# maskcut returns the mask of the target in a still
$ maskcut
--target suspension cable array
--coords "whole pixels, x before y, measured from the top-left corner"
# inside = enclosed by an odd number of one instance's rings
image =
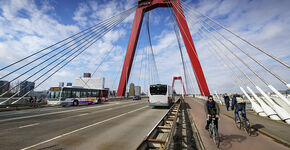
[[[257,77],[264,83],[276,94],[289,106],[290,103],[288,99],[275,89],[272,85],[256,72],[239,56],[213,33],[212,31],[214,31],[220,35],[224,39],[230,43],[248,57],[284,84],[289,88],[289,84],[284,80],[269,69],[256,59],[248,54],[247,52],[232,41],[225,37],[224,35],[211,25],[206,22],[197,15],[199,14],[193,13],[194,9],[188,5],[184,3],[179,4],[175,2],[172,2],[173,6],[182,14],[181,12],[185,10],[185,14],[190,21],[190,22],[194,22],[195,19],[200,26],[196,30],[199,36],[203,39],[208,42],[209,48],[214,49],[211,51],[215,57],[223,59],[222,55],[227,57],[226,58],[230,61],[234,68],[239,70],[262,95],[262,98],[258,97],[253,91],[238,74],[235,70],[231,68],[227,62],[223,61],[226,67],[233,72],[234,76],[233,77],[234,82],[239,86],[241,90],[247,97],[251,101],[253,108],[258,114],[262,115],[266,115],[275,120],[280,120],[280,118],[290,124],[290,117],[289,113],[283,108],[281,104],[280,105],[267,95],[255,82],[246,72],[242,70],[236,62],[228,55],[226,53],[216,42],[216,41],[232,54],[235,58],[241,62],[247,68]],[[240,80],[243,85],[247,87],[247,88],[257,101],[253,100],[237,82],[237,79]],[[210,45],[208,41],[210,41],[214,46]],[[279,60],[273,56],[272,59]],[[210,29],[206,27],[206,25],[210,27]],[[212,52],[215,51],[216,55]],[[213,41],[212,37],[215,39]]]
[[[11,104],[16,103],[28,94],[34,89],[38,87],[47,80],[73,60],[106,34],[128,17],[137,7],[133,7],[128,9],[95,25],[76,34],[65,39],[50,46],[46,48],[36,52],[26,57],[15,62],[0,69],[0,71],[6,70],[27,59],[29,62],[11,71],[0,78],[1,79],[5,78],[10,77],[18,71],[26,69],[23,73],[9,81],[12,82],[18,79],[23,76],[29,76],[21,82],[10,89],[1,94],[0,97],[2,97],[9,92],[30,79],[36,79],[32,82],[36,83],[35,82],[42,78],[44,79],[37,84],[34,88],[25,93],[19,98]],[[28,85],[20,90],[4,101],[1,102],[0,105],[5,103],[10,100],[21,92],[30,85]],[[39,70],[34,71],[34,73],[28,73],[39,67]],[[33,63],[39,63],[35,65],[29,68]],[[33,60],[33,56],[36,56],[38,57]],[[42,74],[37,77],[36,75],[42,73]],[[1,88],[7,85],[2,85]],[[42,56],[37,56],[39,54]]]
[[[171,19],[173,23],[173,26],[175,33],[178,45],[179,50],[181,57],[182,64],[183,68],[183,71],[185,79],[186,89],[185,91],[187,91],[191,88],[188,87],[190,86],[189,83],[187,75],[187,73],[184,60],[183,54],[182,50],[181,45],[180,33],[179,33],[176,21],[173,16],[172,10],[170,8],[169,10],[169,14],[170,12]]]

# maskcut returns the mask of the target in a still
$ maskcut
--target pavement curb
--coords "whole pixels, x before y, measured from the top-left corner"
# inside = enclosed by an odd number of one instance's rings
[[[290,147],[290,144],[286,141],[282,139],[279,137],[272,135],[268,132],[262,129],[258,129],[257,131],[262,134],[267,136],[273,139],[278,143],[282,144],[288,147]],[[221,113],[224,115],[234,120],[234,117],[231,116],[224,113]]]
[[[203,142],[201,138],[200,134],[196,126],[196,124],[195,124],[191,115],[188,111],[187,107],[185,110],[189,116],[189,120],[191,124],[192,130],[193,128],[196,132],[196,135],[198,139],[197,138],[200,148],[202,149],[200,150],[205,150],[205,148],[203,144]],[[185,101],[183,102],[188,105]]]

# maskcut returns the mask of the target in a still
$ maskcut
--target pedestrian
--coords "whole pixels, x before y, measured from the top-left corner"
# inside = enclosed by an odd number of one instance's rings
[[[235,104],[233,96],[237,93],[232,93],[234,94],[230,97],[232,97],[231,105],[231,109],[233,112]]]
[[[224,95],[225,96],[223,96],[226,107],[227,111],[229,111],[230,101],[230,99],[228,95],[227,94],[226,92]]]

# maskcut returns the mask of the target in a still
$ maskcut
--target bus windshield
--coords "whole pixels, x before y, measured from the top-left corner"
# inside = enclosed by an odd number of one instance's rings
[[[60,92],[61,88],[57,88],[59,87],[55,88],[50,88],[50,91],[48,97],[50,99],[58,99],[60,96]]]
[[[59,98],[60,94],[60,91],[50,91],[49,98],[50,99],[55,99]]]
[[[151,85],[150,88],[150,94],[153,95],[166,95],[167,93],[167,85]]]

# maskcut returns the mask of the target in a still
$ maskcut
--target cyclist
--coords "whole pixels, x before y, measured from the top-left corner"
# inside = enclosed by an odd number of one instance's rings
[[[211,94],[209,97],[208,95],[208,99],[205,104],[206,105],[204,105],[207,117],[207,123],[205,127],[206,130],[208,130],[210,122],[212,121],[212,117],[213,115],[216,119],[214,123],[215,123],[217,130],[218,128],[218,120],[220,113],[220,109],[218,103],[217,103],[213,100],[213,96]]]
[[[245,108],[246,110],[246,104],[244,100],[239,94],[235,93],[234,94],[232,100],[232,107],[236,108],[235,109],[234,114],[235,114],[235,118],[238,124],[240,122],[239,111],[241,111],[242,118],[247,121],[249,120],[246,117],[246,113]]]

